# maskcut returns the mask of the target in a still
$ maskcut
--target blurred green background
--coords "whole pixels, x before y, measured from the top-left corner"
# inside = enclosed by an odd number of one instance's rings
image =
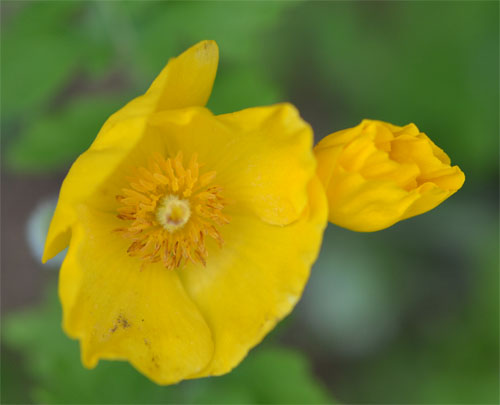
[[[499,6],[497,2],[222,2],[8,1],[1,1],[2,287],[2,403],[346,403],[493,404],[499,401],[498,157],[499,113]],[[81,368],[77,343],[66,338],[60,330],[60,310],[56,295],[57,260],[43,268],[38,261],[59,186],[72,161],[89,146],[106,117],[144,90],[168,60],[202,39],[216,39],[221,51],[220,67],[209,106],[216,114],[253,106],[291,100],[314,129],[317,140],[334,131],[355,125],[363,118],[381,119],[402,125],[413,121],[461,166],[467,177],[463,190],[432,212],[373,234],[357,234],[329,225],[321,253],[303,297],[294,312],[232,373],[223,377],[184,382],[174,387],[157,387],[124,363],[102,362],[93,372]]]

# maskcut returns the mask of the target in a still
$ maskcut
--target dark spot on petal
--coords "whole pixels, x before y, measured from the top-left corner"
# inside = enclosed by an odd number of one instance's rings
[[[120,327],[124,328],[125,329],[130,327],[131,325],[129,321],[121,314],[117,317],[112,329],[110,329],[110,332],[113,333]]]
[[[154,353],[151,358],[152,364],[153,362],[154,367],[158,368],[160,367],[158,361],[158,355],[157,357]]]

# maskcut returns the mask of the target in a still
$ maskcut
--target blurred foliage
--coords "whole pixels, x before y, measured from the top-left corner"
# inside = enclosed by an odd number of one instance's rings
[[[87,404],[118,403],[142,403],[147,404],[164,403],[209,404],[267,404],[271,403],[308,404],[318,404],[333,403],[326,390],[312,376],[310,366],[302,355],[295,351],[266,344],[253,351],[236,370],[225,376],[183,382],[175,386],[167,387],[158,386],[134,370],[128,363],[103,361],[93,370],[84,369],[80,362],[78,343],[65,336],[60,328],[61,312],[55,289],[51,288],[42,307],[11,315],[4,320],[2,331],[2,339],[9,347],[22,351],[25,370],[33,379],[28,395],[34,403],[83,403]],[[27,396],[26,387],[20,384],[17,378],[21,371],[14,373],[2,372],[2,397],[16,403]]]
[[[332,226],[325,233],[322,250],[313,270],[313,274],[297,312],[309,333],[296,343],[313,347],[313,352],[322,359],[329,351],[332,363],[342,370],[334,388],[335,395],[346,403],[497,404],[499,397],[499,344],[498,215],[492,202],[463,199],[453,201],[421,217],[408,220],[377,234],[354,233]]]
[[[2,327],[2,403],[331,403],[320,379],[346,403],[498,403],[498,192],[499,30],[497,2],[274,2],[36,1],[1,1],[1,131],[3,167],[7,173],[41,174],[66,171],[73,160],[89,146],[105,119],[130,99],[143,93],[168,60],[202,39],[216,39],[220,48],[220,67],[208,107],[217,113],[291,100],[313,126],[317,139],[331,132],[357,124],[363,118],[383,119],[397,124],[416,123],[461,166],[467,177],[464,188],[441,208],[376,234],[355,234],[331,226],[326,233],[322,251],[295,318],[286,320],[287,332],[270,338],[228,376],[183,382],[175,387],[157,387],[123,362],[103,362],[93,371],[83,369],[79,363],[77,343],[66,338],[60,330],[60,309],[52,289],[42,308],[9,314]],[[299,352],[274,346],[283,339],[309,354],[321,379],[315,378],[307,361]],[[29,232],[39,235],[42,221],[40,217]]]
[[[82,98],[69,103],[59,110],[52,113],[47,114],[36,122],[26,125],[22,136],[10,148],[6,163],[14,170],[28,170],[34,172],[41,170],[56,170],[68,164],[68,159],[72,160],[88,147],[95,137],[101,125],[107,117],[110,111],[118,109],[121,103],[116,99],[109,99],[109,97],[101,97],[99,98]]]

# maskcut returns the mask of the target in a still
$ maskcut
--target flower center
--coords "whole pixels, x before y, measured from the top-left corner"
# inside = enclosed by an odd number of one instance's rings
[[[148,161],[148,168],[142,167],[137,168],[133,177],[129,178],[129,187],[121,189],[123,194],[116,196],[121,205],[118,209],[118,218],[128,222],[128,226],[115,230],[132,242],[127,251],[130,256],[138,256],[146,263],[161,262],[168,269],[174,269],[188,261],[205,265],[208,254],[205,244],[207,236],[212,238],[222,247],[224,241],[217,227],[229,223],[229,218],[222,213],[226,203],[221,194],[222,187],[211,184],[217,174],[214,170],[201,174],[196,154],[184,167],[182,153],[178,153],[175,158],[165,158],[157,153]]]
[[[159,223],[168,231],[172,233],[181,228],[188,222],[191,214],[190,205],[188,200],[181,200],[175,195],[166,195],[161,201],[156,211],[156,217]]]

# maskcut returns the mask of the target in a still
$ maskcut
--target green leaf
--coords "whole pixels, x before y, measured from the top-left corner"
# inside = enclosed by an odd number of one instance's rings
[[[208,107],[216,114],[232,112],[251,107],[272,104],[283,101],[282,92],[280,88],[276,84],[269,81],[266,76],[257,70],[240,65],[241,66],[222,66],[216,79]]]
[[[29,382],[29,377],[23,367],[19,354],[7,348],[2,343],[1,352],[1,365],[2,373],[0,373],[1,384],[0,393],[0,402],[3,404],[25,404],[30,403],[30,397],[28,392],[27,385]]]
[[[11,14],[6,20],[5,25],[2,20],[2,34],[8,37],[25,37],[36,36],[42,33],[54,33],[58,31],[63,32],[72,26],[82,8],[84,7],[85,3],[80,1],[72,1],[68,2],[60,1],[27,1],[25,2],[6,2],[2,4],[2,11],[6,7]]]
[[[165,65],[169,58],[178,54],[201,40],[210,39],[216,40],[221,50],[221,65],[236,61],[261,67],[264,59],[262,44],[268,36],[268,31],[286,10],[294,5],[288,2],[149,2],[147,6],[140,2],[109,3],[100,3],[100,7],[109,20],[118,23],[118,31],[128,40],[126,49],[130,54],[130,60],[145,77],[154,77]]]
[[[111,30],[109,22],[101,15],[98,2],[89,2],[83,11],[80,23],[76,30],[75,43],[79,46],[81,55],[80,67],[84,69],[87,74],[91,78],[98,78],[104,75],[113,68],[119,69],[124,67],[118,61],[119,53],[116,45],[112,40],[121,34],[115,32],[115,25]]]
[[[2,116],[3,120],[17,117],[24,118],[31,113],[46,106],[47,102],[65,85],[78,66],[79,46],[75,45],[76,35],[72,28],[78,25],[78,16],[85,3],[76,2],[25,2],[21,4],[6,3],[5,8],[8,12],[2,27],[2,68],[1,72],[2,86]]]
[[[35,36],[6,38],[2,42],[2,57],[3,61],[1,74],[2,88],[2,118],[7,119],[29,115],[34,110],[39,109],[67,83],[78,61],[76,57],[78,51],[70,36],[45,34]]]
[[[76,100],[61,110],[45,116],[38,121],[34,122],[21,133],[19,138],[13,140],[6,152],[6,164],[13,170],[28,172],[57,170],[69,165],[77,156],[87,149],[97,134],[99,129],[107,118],[119,108],[124,99],[116,96],[102,96],[98,98],[87,98]]]
[[[304,356],[294,350],[277,347],[264,347],[252,351],[242,365],[227,376],[220,379],[219,384],[223,386],[239,387],[242,392],[245,387],[249,396],[252,395],[253,403],[267,404],[272,403],[303,404],[321,404],[333,403],[325,388],[315,380],[308,362]],[[221,397],[213,395],[207,395],[200,399],[199,403],[218,403]],[[217,380],[212,386],[212,390],[217,393]]]

